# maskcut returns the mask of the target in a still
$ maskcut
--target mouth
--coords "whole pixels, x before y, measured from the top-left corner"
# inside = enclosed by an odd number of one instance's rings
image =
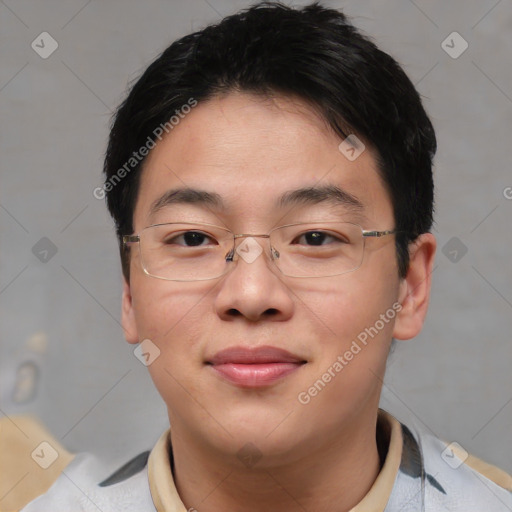
[[[267,386],[290,375],[301,368],[307,361],[287,351],[276,347],[264,346],[251,349],[241,346],[237,346],[220,351],[206,362],[218,376],[239,387],[254,388]]]

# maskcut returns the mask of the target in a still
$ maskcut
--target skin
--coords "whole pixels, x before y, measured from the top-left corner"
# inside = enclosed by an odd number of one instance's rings
[[[160,356],[147,368],[168,409],[175,466],[175,484],[185,505],[201,512],[224,510],[239,511],[298,510],[349,511],[369,491],[381,468],[375,439],[379,398],[391,338],[410,339],[420,332],[427,309],[436,242],[432,234],[424,234],[410,247],[411,263],[405,280],[398,277],[394,236],[367,240],[362,267],[351,273],[329,278],[298,279],[282,276],[268,258],[268,241],[258,238],[265,252],[250,264],[240,259],[226,276],[208,281],[181,283],[152,278],[143,272],[137,248],[132,248],[130,282],[123,282],[122,323],[128,343],[134,344],[148,338],[161,350]],[[155,222],[171,222],[175,217],[226,226],[236,233],[267,233],[273,226],[325,216],[359,223],[365,229],[394,229],[392,203],[380,178],[370,144],[365,142],[366,150],[352,163],[337,149],[341,139],[302,101],[277,96],[272,100],[237,92],[199,104],[151,151],[145,163],[134,215],[134,233]],[[217,351],[236,345],[251,346],[270,345],[285,349],[308,361],[296,372],[264,389],[243,389],[220,378],[205,362]],[[274,203],[279,194],[294,188],[332,183],[360,199],[365,209],[359,216],[348,210],[335,212],[326,205],[280,210]],[[297,394],[308,389],[350,346],[359,333],[373,324],[398,300],[403,308],[307,406],[298,402]],[[155,218],[149,216],[150,204],[167,190],[183,185],[219,193],[227,204],[222,212],[198,205],[172,206]],[[262,458],[249,468],[236,455],[249,442],[255,446]]]

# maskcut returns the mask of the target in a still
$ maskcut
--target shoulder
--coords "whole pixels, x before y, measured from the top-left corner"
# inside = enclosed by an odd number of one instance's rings
[[[406,438],[414,437],[420,449],[425,486],[425,510],[451,510],[455,511],[484,510],[491,512],[509,512],[512,508],[512,477],[502,470],[469,454],[457,443],[447,443],[421,428],[416,428],[413,434],[406,426],[402,425],[404,436],[404,449],[406,449]]]
[[[149,450],[136,456],[109,476],[104,465],[97,457],[89,453],[79,453],[58,478],[48,491],[31,502],[21,511],[26,512],[66,512],[70,510],[84,512],[96,512],[100,510],[104,512],[155,512],[148,481],[147,462]]]
[[[138,454],[113,472],[95,455],[88,453],[70,454],[45,428],[34,416],[6,416],[0,420],[0,498],[0,512],[47,512],[92,511],[96,512],[123,511],[151,512],[155,511],[149,488],[147,469],[148,451]]]

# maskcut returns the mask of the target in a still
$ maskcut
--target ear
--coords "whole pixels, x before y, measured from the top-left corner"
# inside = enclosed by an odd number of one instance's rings
[[[426,233],[419,236],[411,245],[409,249],[410,261],[407,275],[401,281],[399,287],[399,301],[402,307],[396,318],[393,334],[394,338],[404,340],[413,338],[421,331],[428,308],[431,286],[431,277],[437,243],[435,237],[430,233]]]
[[[123,275],[122,309],[121,314],[121,322],[127,343],[134,344],[139,343],[139,339],[137,331],[134,309],[130,285]]]

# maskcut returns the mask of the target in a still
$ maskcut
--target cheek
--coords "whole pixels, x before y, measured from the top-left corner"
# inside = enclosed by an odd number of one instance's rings
[[[307,387],[312,386],[319,379],[329,381],[316,404],[337,407],[343,403],[347,409],[366,402],[380,384],[379,376],[383,377],[391,340],[396,311],[393,307],[397,300],[398,288],[398,279],[395,274],[390,274],[388,269],[383,266],[371,275],[363,272],[333,278],[320,290],[314,293],[303,290],[299,295],[308,308],[306,309],[318,346],[308,379],[302,384]],[[334,378],[324,375],[330,371]]]
[[[302,383],[302,399],[309,397],[308,411],[315,411],[312,416],[330,411],[324,427],[334,426],[348,416],[378,399],[378,394],[385,369],[396,312],[392,306],[396,299],[391,280],[389,287],[380,286],[377,290],[372,283],[379,281],[355,279],[355,273],[352,279],[345,276],[333,282],[320,293],[300,296],[309,307],[308,317],[312,320],[311,331],[317,333],[315,337],[318,344],[310,371]]]
[[[315,337],[322,346],[321,354],[328,354],[332,357],[333,352],[343,352],[349,348],[353,340],[359,339],[364,342],[366,332],[368,338],[377,337],[375,330],[376,328],[379,340],[391,338],[395,314],[392,307],[397,298],[398,292],[398,280],[390,275],[384,276],[373,275],[368,277],[361,272],[334,277],[314,291],[303,288],[296,288],[297,295],[300,299],[301,308],[311,327],[311,331],[316,333]]]
[[[165,402],[177,405],[191,397],[183,389],[193,394],[199,384],[196,377],[203,364],[203,352],[200,340],[204,337],[205,319],[208,315],[208,291],[203,283],[200,291],[196,285],[163,281],[143,276],[133,289],[135,313],[139,339],[150,339],[157,347],[159,355],[147,368],[155,385]]]
[[[181,340],[184,336],[193,340],[195,331],[198,326],[199,319],[204,315],[208,298],[208,292],[203,283],[201,291],[196,284],[165,281],[143,275],[137,277],[132,285],[133,303],[139,336],[151,339],[157,344],[162,344],[164,349],[175,340]]]
[[[208,291],[204,286],[199,292],[194,285],[169,282],[141,276],[140,281],[133,283],[134,306],[139,339],[150,339],[160,351],[158,356],[147,368],[155,385],[165,402],[179,408],[191,397],[188,393],[196,394],[198,384],[197,373],[203,363],[203,359],[200,341],[204,335],[204,322],[208,309]]]

